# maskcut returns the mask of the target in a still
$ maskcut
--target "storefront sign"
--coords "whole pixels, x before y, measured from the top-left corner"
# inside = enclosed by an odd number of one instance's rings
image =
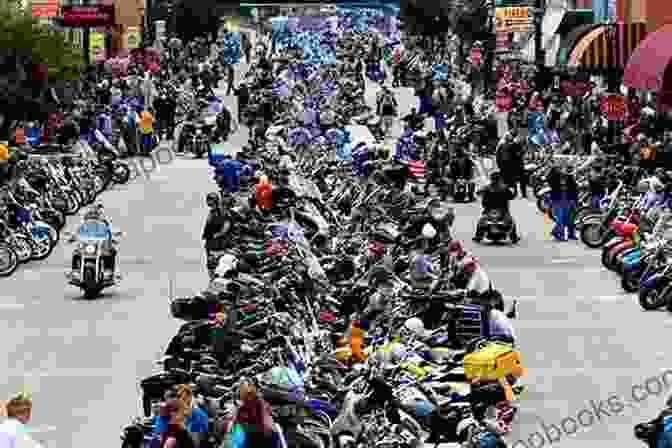
[[[596,85],[592,82],[588,81],[568,80],[561,80],[560,83],[560,88],[562,95],[567,96],[578,97],[582,97],[591,92]]]
[[[602,112],[606,115],[608,120],[613,121],[622,121],[625,119],[626,111],[626,98],[622,95],[606,95],[601,98],[601,108]]]
[[[470,57],[471,63],[475,66],[480,66],[482,62],[482,52],[481,48],[477,47],[473,47],[471,51]]]
[[[498,33],[527,32],[532,30],[534,22],[534,17],[530,7],[498,7],[496,10],[495,24],[496,32]]]
[[[105,34],[100,32],[90,32],[90,60],[98,62],[105,60]]]
[[[107,27],[114,25],[114,5],[95,5],[81,6],[67,5],[62,7],[63,27]]]
[[[498,91],[496,95],[496,106],[497,112],[511,112],[513,108],[513,99],[511,95],[507,93],[502,91]]]

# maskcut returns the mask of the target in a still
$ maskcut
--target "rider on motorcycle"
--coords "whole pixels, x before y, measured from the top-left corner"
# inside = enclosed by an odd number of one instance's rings
[[[452,239],[450,230],[455,218],[454,208],[445,206],[442,202],[437,199],[433,199],[428,204],[425,212],[411,221],[407,226],[404,233],[412,235],[420,235],[425,224],[431,224],[436,230],[436,235],[434,239],[430,241],[430,245],[436,248],[443,243],[447,243]]]
[[[456,150],[455,157],[450,164],[450,189],[451,195],[454,194],[454,185],[458,180],[463,179],[467,181],[468,185],[468,197],[469,201],[474,201],[475,187],[473,180],[475,173],[475,165],[473,161],[464,150],[463,148],[459,147]]]
[[[109,219],[104,212],[104,205],[100,202],[98,202],[88,210],[83,217],[82,224],[93,221],[103,223],[107,228],[109,243],[103,246],[103,254],[102,258],[104,270],[108,275],[115,272],[115,266],[117,251],[114,245],[112,227]],[[77,261],[75,257],[72,258],[73,269],[77,269],[76,262]],[[74,236],[72,240],[74,242]]]
[[[521,239],[518,235],[515,223],[510,213],[509,206],[510,201],[515,198],[516,193],[504,183],[503,179],[497,170],[490,175],[490,184],[481,191],[482,199],[483,213],[477,225],[477,231],[472,241],[479,243],[483,240],[487,229],[488,213],[494,211],[498,211],[502,213],[504,221],[511,227],[511,241],[515,244]]]

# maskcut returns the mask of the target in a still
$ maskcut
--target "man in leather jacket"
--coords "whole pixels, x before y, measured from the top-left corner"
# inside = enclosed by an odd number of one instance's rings
[[[509,206],[510,201],[514,199],[517,194],[505,184],[499,172],[495,171],[490,176],[491,183],[479,192],[482,196],[483,215],[478,221],[476,234],[472,240],[478,243],[482,241],[485,235],[487,228],[487,213],[493,211],[499,211],[503,214],[503,218],[511,229],[511,242],[515,244],[521,239],[518,235],[515,223],[510,213]]]
[[[206,203],[210,209],[208,217],[203,231],[202,238],[205,242],[206,259],[208,259],[211,252],[216,250],[223,249],[226,244],[226,237],[230,232],[232,225],[231,219],[222,202],[218,193],[209,193],[206,198]]]
[[[474,199],[474,185],[472,181],[475,173],[475,164],[462,148],[458,147],[455,154],[455,158],[450,162],[451,190],[451,194],[455,182],[460,179],[464,179],[469,183],[468,187],[469,197],[470,201]]]

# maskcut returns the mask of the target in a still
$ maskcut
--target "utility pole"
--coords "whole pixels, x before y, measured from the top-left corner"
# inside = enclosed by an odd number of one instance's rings
[[[535,64],[537,68],[537,82],[536,80],[537,90],[541,90],[545,68],[545,51],[543,48],[543,30],[542,28],[543,18],[545,11],[545,0],[535,0],[535,43]]]

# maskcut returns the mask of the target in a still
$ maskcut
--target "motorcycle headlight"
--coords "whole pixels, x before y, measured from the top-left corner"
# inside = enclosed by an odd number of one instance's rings
[[[89,245],[85,246],[85,253],[90,254],[94,254],[96,251],[96,247],[93,245]]]

